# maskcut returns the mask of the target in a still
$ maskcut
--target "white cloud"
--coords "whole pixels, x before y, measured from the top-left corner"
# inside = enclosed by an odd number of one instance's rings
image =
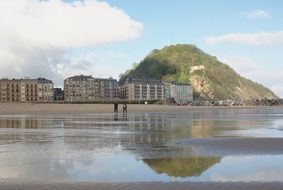
[[[226,170],[219,170],[223,172],[219,172],[216,170],[212,171],[210,177],[209,181],[226,182],[282,182],[283,176],[282,166],[280,160],[281,156],[276,155],[268,156],[260,156],[232,156],[224,157],[221,161],[222,166]]]
[[[225,56],[218,58],[223,62],[229,64],[236,72],[241,74],[241,75],[245,76],[249,75],[249,73],[257,71],[261,68],[260,67],[252,58],[245,56]]]
[[[255,10],[250,12],[245,12],[243,13],[244,15],[245,16],[249,19],[266,19],[271,18],[271,16],[269,12],[268,11],[257,9],[259,10]]]
[[[256,171],[251,171],[247,172],[247,174],[240,173],[240,174],[237,173],[228,175],[218,174],[211,176],[211,181],[224,182],[282,182],[283,172],[280,170],[265,168],[262,168],[258,169],[254,170]]]
[[[283,79],[283,75],[281,69],[268,69],[260,68],[262,69],[252,72],[250,72],[248,76],[247,74],[247,78],[251,79],[260,83],[263,84],[270,89],[278,96],[282,98],[283,98],[283,85],[282,83]]]
[[[76,1],[72,3],[67,3],[60,0],[51,0],[47,1],[37,0],[11,0],[7,1],[0,1],[0,77],[21,77],[29,75],[33,77],[42,76],[47,77],[61,83],[66,74],[80,72],[88,71],[91,65],[86,61],[71,60],[64,58],[64,54],[71,48],[93,47],[101,44],[124,41],[134,39],[141,35],[143,28],[142,24],[133,20],[121,10],[115,7],[110,6],[108,3],[95,0]]]
[[[242,76],[262,84],[273,91],[276,95],[282,98],[283,98],[283,83],[280,81],[283,81],[283,75],[281,70],[280,69],[272,68],[268,69],[263,67],[250,57],[239,55],[241,56],[219,56],[220,61],[229,65],[238,73]]]
[[[280,96],[282,99],[283,97],[283,84],[281,83],[282,84],[276,83],[278,84],[275,84],[271,86],[271,90],[276,94]],[[281,82],[283,79],[283,75],[280,80]]]
[[[255,46],[266,46],[283,45],[283,31],[278,31],[280,32],[266,32],[246,33],[233,33],[217,36],[212,36],[205,39],[206,44],[211,45],[226,43],[231,43],[248,45]]]

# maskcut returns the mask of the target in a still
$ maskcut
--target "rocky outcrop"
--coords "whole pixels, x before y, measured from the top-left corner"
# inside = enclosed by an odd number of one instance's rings
[[[196,106],[278,106],[283,105],[283,99],[269,99],[265,98],[263,99],[259,99],[241,100],[224,100],[210,101],[206,100],[200,101],[194,101],[193,105]]]

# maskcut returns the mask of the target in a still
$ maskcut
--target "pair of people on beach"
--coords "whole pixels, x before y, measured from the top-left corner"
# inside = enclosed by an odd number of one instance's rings
[[[118,103],[114,103],[114,112],[117,113],[118,113]],[[125,102],[123,105],[123,113],[127,113],[127,105]]]

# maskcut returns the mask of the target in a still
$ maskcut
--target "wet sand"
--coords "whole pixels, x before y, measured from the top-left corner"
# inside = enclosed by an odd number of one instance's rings
[[[49,113],[49,114],[56,113],[62,113],[60,114],[67,113],[113,113],[113,104],[42,104],[20,103],[0,103],[0,114],[33,114],[42,113],[40,114]],[[195,110],[202,109],[200,110],[209,109],[248,109],[246,108],[253,109],[259,109],[257,108],[265,109],[269,109],[272,107],[213,107],[191,106],[184,106],[162,105],[152,105],[132,104],[128,104],[128,112],[132,113],[143,112],[165,112],[184,111]],[[122,112],[122,105],[119,105],[119,112]],[[278,106],[277,108],[283,108]]]
[[[49,114],[56,113],[113,113],[113,104],[43,104],[15,103],[0,103],[0,114],[26,114],[47,113],[51,113]],[[185,106],[180,106],[158,105],[146,105],[128,104],[128,112],[157,112],[172,111],[187,110],[191,107]],[[122,112],[122,105],[119,105],[119,112]]]
[[[11,181],[0,181],[0,190],[35,190],[39,189],[41,190],[45,189],[68,190],[94,190],[92,189],[99,190],[128,190],[132,189],[139,190],[182,190],[186,189],[195,190],[212,190],[210,189],[217,190],[228,190],[226,189],[233,190],[271,190],[269,189],[276,190],[282,190],[283,183],[274,182],[268,183],[255,182],[249,183],[212,183],[208,182],[186,183],[179,183],[173,182],[167,183],[157,182],[123,183],[90,183],[86,182],[76,183],[37,183],[39,182],[31,183],[29,182],[15,183]]]
[[[210,189],[249,189],[253,190],[268,189],[278,190],[283,188],[283,182],[188,182],[182,183],[173,182],[175,178],[172,178],[172,182],[139,182],[129,183],[117,182],[109,183],[77,182],[31,181],[7,180],[3,177],[0,181],[0,190],[12,190],[16,189],[21,190],[50,189],[74,190],[79,189],[87,190],[94,189],[122,190],[127,189],[136,189],[145,190],[149,189],[156,190],[193,189],[191,190],[199,189],[203,190]],[[240,155],[272,155],[283,154],[283,138],[245,138],[230,138],[222,137],[220,138],[207,138],[199,139],[195,138],[189,139],[179,139],[169,143],[172,146],[180,147],[184,146],[191,146],[201,155],[215,155],[219,156]],[[0,115],[17,114],[41,114],[72,113],[113,113],[113,105],[101,104],[2,104],[0,106]],[[247,109],[247,107],[204,107],[182,106],[154,105],[128,105],[128,110],[130,113],[147,112],[171,112],[195,110],[220,109]],[[282,109],[282,107],[261,107],[261,109]],[[248,109],[257,109],[260,107],[248,107]],[[122,106],[119,107],[119,112],[121,112]],[[203,114],[199,117],[202,118]]]
[[[180,145],[184,146],[185,145],[192,146],[197,151],[200,156],[205,156],[209,155],[212,156],[219,156],[242,155],[270,155],[283,154],[283,138],[212,138],[210,139],[190,139],[177,142],[173,143],[173,145],[180,146]]]

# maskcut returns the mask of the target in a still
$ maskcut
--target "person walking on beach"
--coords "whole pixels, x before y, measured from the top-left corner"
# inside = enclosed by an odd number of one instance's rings
[[[118,103],[116,101],[114,104],[114,112],[117,113],[118,113]]]
[[[125,102],[123,105],[123,113],[127,113],[127,104]]]

